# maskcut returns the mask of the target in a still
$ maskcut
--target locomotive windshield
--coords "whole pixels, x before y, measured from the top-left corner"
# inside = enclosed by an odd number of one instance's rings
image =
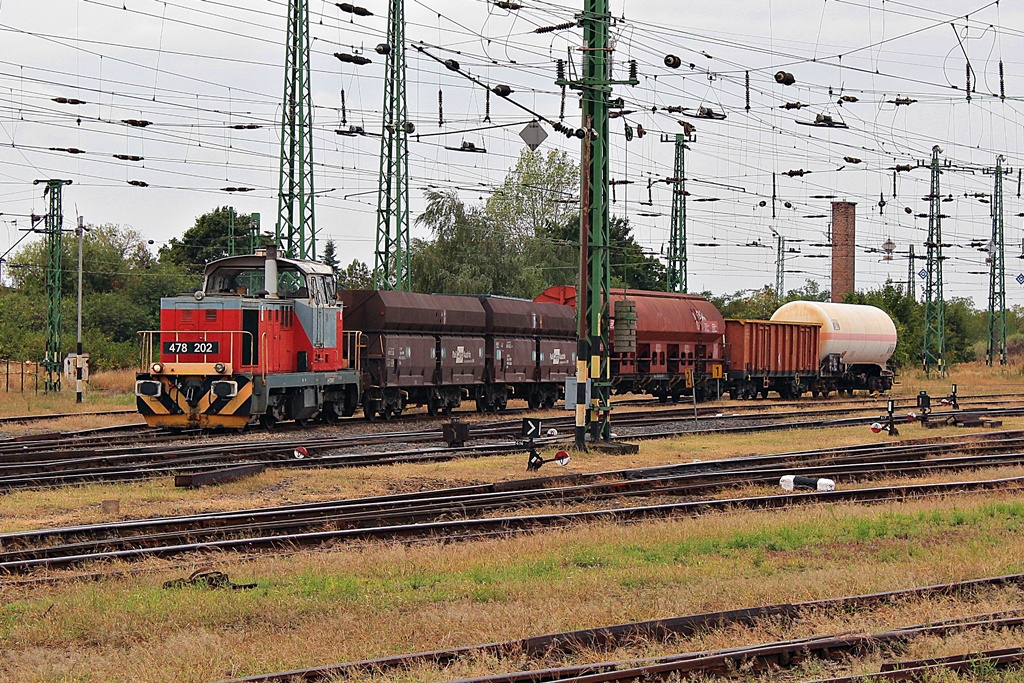
[[[266,294],[265,279],[265,270],[261,267],[226,265],[217,268],[208,275],[205,289],[208,294],[234,294],[244,296],[260,296]],[[309,298],[309,291],[306,281],[306,276],[294,266],[280,264],[277,281],[277,293],[282,298]]]

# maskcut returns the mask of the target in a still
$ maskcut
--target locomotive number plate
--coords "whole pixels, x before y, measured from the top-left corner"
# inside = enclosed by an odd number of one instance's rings
[[[179,341],[163,342],[163,353],[168,355],[189,354],[219,354],[219,342],[201,341],[193,341],[187,342]]]

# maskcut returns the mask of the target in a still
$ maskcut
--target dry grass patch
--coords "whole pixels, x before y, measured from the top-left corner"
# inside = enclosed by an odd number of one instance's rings
[[[36,588],[5,588],[0,593],[0,673],[16,680],[63,680],[75,670],[87,680],[203,681],[227,676],[506,639],[598,625],[765,604],[839,596],[1024,571],[1024,506],[1016,495],[990,494],[871,507],[840,505],[762,513],[742,512],[628,525],[597,524],[509,538],[450,545],[371,545],[281,557],[208,556],[196,561],[226,571],[237,581],[258,581],[259,589],[245,592],[162,590],[163,581],[189,572],[155,560],[145,563],[155,573],[114,580]],[[959,614],[1024,606],[1017,590],[988,592],[979,603],[916,602],[893,608],[891,618],[832,615],[803,622],[800,627],[816,633],[844,630],[842,624],[899,626]],[[723,633],[672,648],[701,649],[718,643],[761,642],[764,634]],[[401,680],[437,680],[426,675]]]

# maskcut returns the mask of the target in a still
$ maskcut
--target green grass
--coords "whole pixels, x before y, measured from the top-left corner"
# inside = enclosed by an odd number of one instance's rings
[[[97,634],[90,621],[95,614],[118,613],[117,626],[105,639],[129,641],[173,624],[186,630],[191,625],[220,629],[248,625],[249,615],[278,602],[282,607],[262,628],[289,628],[322,611],[403,609],[466,600],[473,602],[505,602],[542,584],[569,584],[591,573],[603,573],[623,588],[654,586],[672,579],[663,572],[674,565],[697,565],[711,558],[726,558],[757,576],[802,571],[824,553],[834,559],[845,544],[869,548],[879,562],[897,562],[931,552],[942,554],[942,538],[953,532],[971,531],[971,542],[981,554],[1024,524],[1024,503],[1000,503],[907,514],[883,511],[836,519],[817,519],[786,524],[764,523],[758,527],[717,536],[674,541],[612,544],[574,542],[567,551],[497,564],[484,559],[468,566],[433,571],[413,566],[381,566],[364,573],[308,571],[259,583],[259,588],[249,591],[215,591],[193,588],[167,590],[158,586],[135,585],[128,591],[106,591],[102,585],[85,586],[70,592],[57,606],[44,596],[12,601],[0,606],[0,640],[16,640],[23,630],[44,631],[43,641],[87,641]],[[60,618],[48,619],[56,611]],[[233,577],[246,582],[250,577]]]

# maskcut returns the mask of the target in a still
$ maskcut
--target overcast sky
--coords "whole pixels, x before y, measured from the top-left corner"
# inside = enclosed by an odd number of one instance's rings
[[[1021,165],[1024,13],[1019,3],[852,0],[722,0],[712,3],[613,1],[616,76],[625,77],[627,59],[638,59],[641,85],[615,89],[634,113],[613,122],[612,178],[634,182],[616,187],[614,213],[630,217],[643,244],[660,254],[669,231],[670,188],[647,181],[671,175],[673,146],[660,138],[681,132],[680,117],[663,108],[708,106],[727,115],[725,121],[687,120],[698,128],[687,157],[691,291],[732,292],[775,282],[775,255],[771,228],[792,239],[786,286],[797,286],[810,277],[829,287],[827,248],[829,220],[830,195],[858,203],[858,287],[906,279],[908,244],[922,255],[927,232],[927,170],[899,173],[893,197],[893,166],[925,160],[936,143],[954,166],[942,177],[947,249],[946,296],[968,296],[984,307],[988,283],[982,251],[992,229],[986,200],[994,178],[983,171],[1002,153],[1013,173],[1005,178],[1008,303],[1024,304],[1024,289],[1012,279],[1023,269],[1018,169]],[[65,201],[68,224],[78,212],[89,222],[129,225],[159,245],[190,227],[197,216],[222,204],[261,214],[267,231],[275,221],[285,29],[285,0],[0,0],[0,255],[19,237],[30,213],[46,211],[37,178],[69,178]],[[350,124],[379,132],[384,61],[371,48],[385,39],[386,1],[360,0],[374,16],[354,18],[330,2],[312,0],[318,237],[337,240],[343,259],[373,260],[379,139],[335,135]],[[533,29],[572,21],[580,6],[521,0],[522,10],[509,12],[482,0],[415,0],[407,4],[407,40],[461,65],[487,82],[511,84],[515,99],[554,120],[559,116],[560,92],[554,84],[554,61],[581,43],[578,29],[534,34]],[[458,188],[466,201],[485,199],[524,148],[518,134],[531,117],[494,97],[487,125],[483,90],[409,49],[409,106],[420,137],[411,143],[413,213],[420,209],[426,186]],[[553,133],[541,149],[563,149],[578,158],[580,144]],[[332,54],[365,50],[373,64],[341,64]],[[845,130],[803,126],[819,113],[850,126]],[[771,76],[780,69],[794,73],[796,85],[779,86]],[[579,108],[570,91],[565,108],[566,121],[578,122]],[[773,175],[803,169],[804,177],[776,176],[776,218],[772,218]],[[454,151],[465,140],[487,149],[486,155]],[[969,102],[964,88],[969,59],[976,90]],[[892,261],[877,252],[887,239],[897,245]],[[683,66],[672,70],[662,63],[666,53],[680,56]],[[624,123],[649,134],[626,142]],[[148,119],[146,129],[124,126],[123,119]],[[55,96],[85,100],[82,106],[55,103]],[[144,156],[142,163],[114,159],[114,154]],[[252,193],[229,194],[224,187],[252,187]],[[443,125],[439,123],[438,90],[444,92]],[[1005,100],[1000,98],[1000,59],[1003,63]],[[258,124],[256,130],[234,130],[235,124]],[[750,72],[749,111],[745,78]]]

